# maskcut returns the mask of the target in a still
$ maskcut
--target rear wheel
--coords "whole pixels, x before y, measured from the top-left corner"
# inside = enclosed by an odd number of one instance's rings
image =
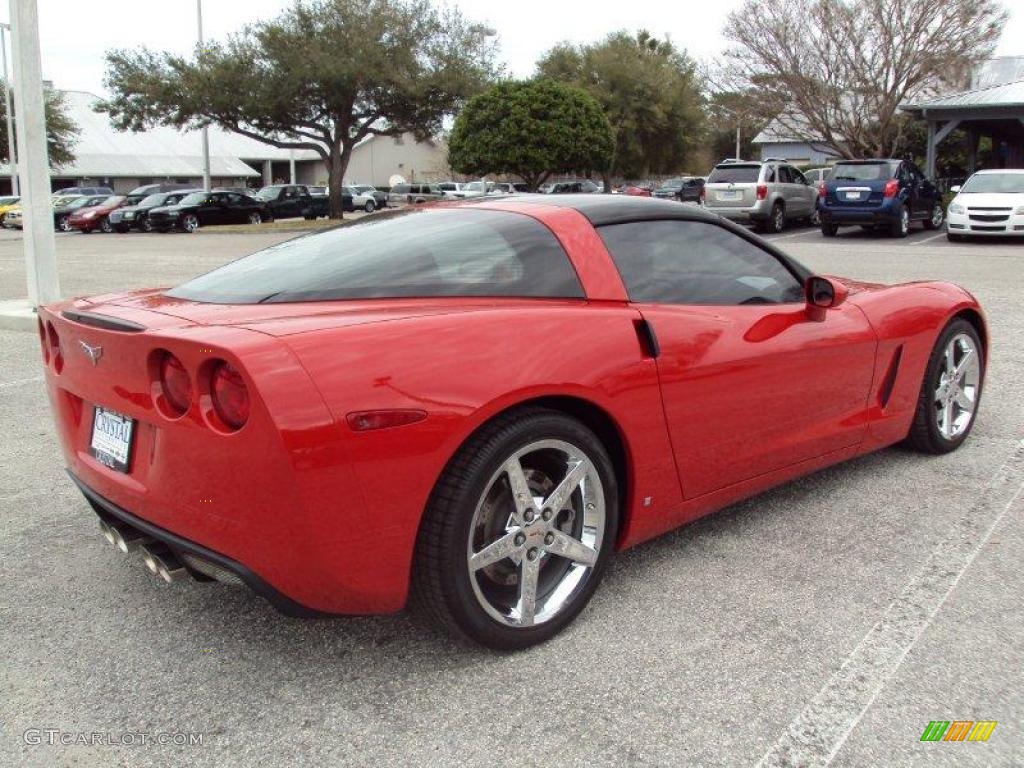
[[[148,217],[145,217],[142,222],[141,227],[143,231],[149,233],[154,231],[154,227]]]
[[[916,450],[927,453],[940,454],[955,450],[967,437],[972,427],[980,399],[983,376],[983,347],[976,328],[963,318],[956,318],[943,329],[930,356],[918,400],[913,423],[906,442]]]
[[[454,457],[439,480],[429,500],[417,542],[413,586],[415,603],[437,624],[489,647],[512,650],[543,642],[567,626],[584,607],[596,589],[613,549],[618,523],[618,493],[611,461],[602,443],[584,424],[559,412],[532,406],[507,414],[484,426]]]
[[[910,224],[910,216],[909,211],[905,205],[900,207],[896,217],[892,222],[890,226],[890,233],[893,237],[904,238],[908,236]]]
[[[820,212],[815,208],[808,220],[809,225],[815,227],[820,226],[821,222]]]
[[[924,226],[926,229],[933,230],[938,228],[942,225],[944,218],[944,212],[942,207],[938,202],[934,206],[930,217],[924,221]]]
[[[779,233],[783,231],[786,224],[785,208],[778,202],[773,205],[768,223],[768,231],[772,233]]]
[[[823,221],[820,226],[822,234],[827,237],[835,237],[838,231],[838,225],[827,221]]]
[[[71,228],[68,215],[64,215],[59,218],[58,225],[59,229],[64,232],[70,232],[72,228]]]
[[[113,232],[113,227],[109,221],[110,218],[104,217],[100,223],[100,227],[101,231],[108,234]]]
[[[256,225],[262,223],[262,215],[258,212],[251,212],[248,217],[249,224]]]
[[[364,206],[365,213],[372,213],[376,209],[376,205],[375,200],[371,199],[367,200]]]

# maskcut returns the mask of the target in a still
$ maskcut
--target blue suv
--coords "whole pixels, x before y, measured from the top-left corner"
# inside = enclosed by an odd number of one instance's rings
[[[849,160],[836,163],[831,178],[819,184],[817,203],[822,234],[828,237],[835,236],[841,225],[859,225],[866,229],[885,229],[894,237],[906,237],[912,221],[921,221],[926,229],[937,229],[943,224],[944,213],[938,188],[910,161],[893,159]]]

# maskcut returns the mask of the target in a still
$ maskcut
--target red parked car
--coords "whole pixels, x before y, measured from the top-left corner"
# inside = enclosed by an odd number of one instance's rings
[[[632,196],[652,197],[652,190],[642,186],[630,185],[625,185],[621,190],[621,194]]]
[[[109,214],[114,210],[127,204],[128,196],[113,195],[107,198],[99,205],[77,209],[68,218],[68,224],[70,228],[78,230],[84,233],[89,233],[97,229],[107,233],[113,232],[114,228],[109,221]]]
[[[389,212],[270,247],[173,288],[65,301],[40,309],[39,326],[47,386],[68,470],[98,515],[105,536],[125,552],[140,544],[148,567],[169,581],[180,575],[244,583],[288,614],[360,614],[399,611],[411,596],[426,614],[453,631],[498,648],[521,648],[547,639],[571,622],[592,596],[613,553],[792,478],[901,441],[927,454],[953,451],[969,436],[981,395],[988,336],[980,305],[966,290],[945,282],[878,285],[818,276],[756,235],[693,206],[626,196],[523,196]]]

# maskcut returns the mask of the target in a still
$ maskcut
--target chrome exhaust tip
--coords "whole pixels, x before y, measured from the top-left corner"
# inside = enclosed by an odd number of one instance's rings
[[[152,539],[131,527],[115,521],[100,520],[99,524],[101,532],[105,539],[123,553],[129,553]]]
[[[143,560],[147,568],[153,573],[168,583],[184,578],[189,574],[184,565],[167,545],[161,542],[153,542],[142,545]]]

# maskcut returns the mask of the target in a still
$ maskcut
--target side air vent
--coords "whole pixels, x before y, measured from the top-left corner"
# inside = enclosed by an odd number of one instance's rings
[[[134,333],[144,331],[145,326],[133,322],[89,312],[81,312],[65,310],[61,314],[66,319],[81,324],[106,330]]]
[[[894,387],[902,355],[903,345],[899,345],[894,352],[889,366],[880,388],[878,398],[879,404],[883,409],[887,406]]]

